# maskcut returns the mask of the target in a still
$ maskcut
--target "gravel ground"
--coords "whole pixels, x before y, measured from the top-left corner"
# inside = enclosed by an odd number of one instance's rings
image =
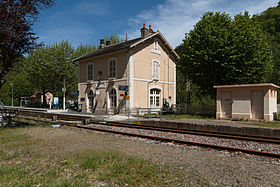
[[[280,159],[274,159],[256,156],[235,152],[235,153],[202,148],[194,146],[175,145],[171,143],[161,143],[154,141],[111,134],[73,128],[64,127],[62,128],[27,128],[22,130],[22,133],[27,134],[33,138],[45,142],[44,146],[38,147],[36,151],[43,152],[47,151],[51,153],[55,159],[57,154],[68,154],[74,151],[77,152],[85,150],[116,150],[129,155],[138,156],[157,163],[163,166],[168,166],[171,170],[178,171],[182,171],[187,184],[191,183],[195,186],[257,186],[261,187],[266,186],[280,186]]]
[[[210,137],[185,134],[174,133],[168,132],[164,132],[152,130],[132,129],[133,128],[115,127],[111,126],[96,124],[95,124],[88,125],[95,128],[103,129],[107,129],[117,131],[146,135],[159,137],[168,138],[187,141],[202,143],[211,144],[215,145],[232,147],[253,150],[268,152],[280,154],[280,145],[278,144],[268,144],[249,141],[234,140],[221,138]]]

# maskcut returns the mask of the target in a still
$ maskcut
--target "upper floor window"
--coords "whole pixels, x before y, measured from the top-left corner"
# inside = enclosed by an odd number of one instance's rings
[[[91,63],[90,62],[87,66],[87,80],[93,80],[93,64]]]
[[[159,55],[161,54],[161,52],[159,48],[159,44],[157,39],[154,39],[153,47],[151,48],[151,52]]]
[[[154,49],[157,50],[158,50],[158,41],[155,40],[154,43]]]
[[[160,62],[155,60],[153,60],[152,63],[152,76],[153,80],[159,80],[160,76]]]
[[[109,65],[108,63],[109,67],[109,77],[111,78],[116,77],[117,73],[117,62],[116,58],[113,58],[109,60]]]

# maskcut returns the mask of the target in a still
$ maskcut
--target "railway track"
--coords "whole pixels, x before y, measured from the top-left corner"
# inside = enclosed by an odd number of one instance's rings
[[[187,134],[199,136],[215,137],[216,138],[231,139],[243,141],[261,142],[267,144],[273,144],[280,145],[280,138],[276,137],[253,136],[245,135],[247,136],[228,133],[221,133],[204,131],[173,128],[161,127],[142,124],[141,125],[116,122],[92,121],[90,122],[97,125],[110,126],[124,128],[137,129],[146,130],[159,131],[168,133]],[[236,152],[240,152],[257,155],[271,157],[280,159],[280,154],[276,153],[245,149],[240,148],[236,147],[223,146],[211,144],[201,143],[198,142],[181,140],[170,138],[155,136],[145,135],[137,133],[125,132],[116,130],[104,129],[96,128],[83,125],[74,125],[68,122],[66,123],[62,121],[53,122],[48,120],[49,123],[59,123],[64,126],[71,127],[79,128],[110,133],[128,136],[149,139],[157,141],[188,145],[198,146],[202,147],[215,149],[220,150],[224,150]],[[24,115],[27,116],[26,120],[31,117],[38,121],[38,115],[42,119],[46,120],[46,119],[51,119],[53,114],[48,114],[44,113],[44,114],[36,112],[30,112],[24,111],[26,112],[21,112],[21,118],[24,118]],[[75,117],[67,115],[60,115],[59,120],[72,121],[82,120],[84,118]]]
[[[174,143],[184,145],[198,146],[206,148],[210,148],[212,149],[230,151],[235,152],[239,152],[256,155],[269,157],[276,158],[280,159],[280,154],[268,152],[253,150],[245,149],[234,147],[216,145],[189,141],[175,139],[171,138],[167,138],[155,136],[146,135],[135,133],[126,132],[114,130],[96,128],[94,127],[85,126],[77,125],[73,125],[65,124],[64,126],[90,130],[102,132],[115,134],[141,138],[153,140],[155,141],[166,142]]]
[[[215,137],[220,138],[231,139],[242,140],[259,142],[276,144],[280,144],[280,137],[272,137],[260,136],[244,135],[229,133],[222,133],[209,131],[193,130],[184,129],[176,128],[161,127],[148,125],[143,124],[139,125],[131,123],[111,122],[110,122],[91,121],[91,123],[103,125],[114,126],[119,127],[132,128],[150,130],[155,130],[165,132],[170,132],[184,134],[189,134],[203,136]]]

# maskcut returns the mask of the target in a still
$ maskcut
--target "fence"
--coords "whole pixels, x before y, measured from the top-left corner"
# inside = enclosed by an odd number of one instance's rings
[[[120,110],[118,114],[132,116],[137,117],[156,118],[160,118],[164,117],[168,114],[180,115],[185,114],[194,115],[198,115],[208,117],[215,117],[216,113],[216,106],[215,102],[211,103],[196,104],[188,105],[182,104],[175,106],[175,105],[170,108],[166,109],[162,108],[135,108],[128,110],[125,108],[121,110]],[[102,115],[106,114],[108,115],[112,115],[116,114],[117,109],[111,109],[107,110],[103,108],[96,108],[94,114],[98,115]]]

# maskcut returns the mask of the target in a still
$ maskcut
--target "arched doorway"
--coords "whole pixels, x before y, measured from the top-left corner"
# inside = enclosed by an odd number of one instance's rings
[[[94,94],[92,90],[90,90],[88,94],[88,97],[89,107],[90,110],[91,112],[94,106]]]
[[[109,94],[110,104],[110,108],[112,109],[116,109],[117,107],[117,93],[115,89],[113,87]]]
[[[160,94],[161,90],[159,89],[153,88],[155,89],[150,89],[150,96],[149,98],[150,108],[160,108]]]

